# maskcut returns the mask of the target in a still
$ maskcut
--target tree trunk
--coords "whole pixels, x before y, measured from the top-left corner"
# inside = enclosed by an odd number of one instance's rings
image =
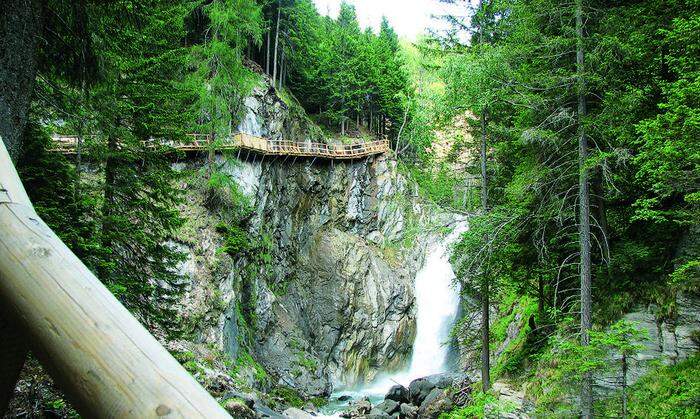
[[[490,321],[489,311],[490,299],[490,282],[486,273],[483,280],[481,297],[482,307],[482,344],[481,359],[482,389],[483,392],[487,392],[490,388],[490,329],[489,325]]]
[[[592,300],[591,289],[592,285],[591,270],[590,204],[589,185],[589,172],[586,166],[588,154],[587,138],[583,120],[586,116],[586,106],[584,70],[584,54],[583,11],[582,0],[576,0],[575,16],[576,20],[576,66],[578,117],[579,171],[579,231],[580,253],[580,295],[581,313],[580,322],[581,344],[586,347],[590,343],[589,334],[592,324]],[[581,392],[581,400],[582,418],[587,419],[593,417],[592,373],[588,372],[584,375]]]
[[[483,277],[482,292],[482,351],[481,355],[482,371],[482,386],[483,392],[487,392],[490,388],[490,335],[489,312],[490,286],[490,280],[487,273]],[[481,194],[482,208],[484,215],[488,210],[488,186],[486,154],[487,138],[487,122],[486,109],[481,114],[481,133],[480,152],[481,174]]]
[[[111,239],[112,229],[112,222],[111,218],[114,212],[115,200],[115,188],[117,173],[117,169],[118,163],[115,155],[118,151],[118,139],[112,134],[108,135],[107,150],[107,157],[105,165],[105,182],[103,195],[104,199],[102,210],[102,234],[101,245],[106,249],[111,249],[112,245]],[[109,280],[109,272],[102,271],[99,276],[104,280]]]
[[[408,105],[405,110],[405,111],[402,124],[397,135],[396,145],[396,149],[395,152],[398,156],[400,148],[399,147],[403,131],[407,122],[407,118],[409,110],[409,109]]]
[[[481,131],[480,154],[481,176],[482,185],[481,186],[481,193],[482,209],[485,214],[488,210],[488,190],[487,167],[487,126],[488,124],[486,115],[487,111],[483,110],[481,117]]]
[[[76,178],[74,190],[74,202],[78,200],[80,194],[82,166],[82,150],[84,141],[83,137],[85,129],[85,120],[86,116],[84,113],[86,106],[86,81],[84,73],[81,81],[80,98],[80,104],[79,108],[81,112],[80,119],[78,122],[78,131],[76,149]]]
[[[281,0],[278,3],[278,9],[275,36],[275,41],[273,59],[273,76],[272,78],[273,82],[273,86],[276,81],[277,77],[277,63],[278,55],[279,37],[279,33],[281,13]]]
[[[481,355],[482,369],[482,391],[487,392],[490,388],[490,340],[489,309],[490,287],[490,279],[487,271],[484,275],[482,286],[482,325],[482,351]],[[481,130],[480,153],[481,177],[481,194],[482,210],[485,215],[488,210],[488,189],[487,166],[487,108],[485,107],[481,113]],[[483,23],[479,23],[479,45],[485,43]],[[479,1],[479,11],[483,12],[484,7],[483,0]],[[486,236],[485,241],[489,241]]]
[[[38,2],[34,0],[7,0],[3,6],[4,11],[0,16],[0,136],[5,143],[8,151],[13,160],[17,159],[21,149],[22,137],[27,121],[29,107],[33,94],[34,83],[37,69],[36,49],[38,40],[41,36],[40,14]]]
[[[279,74],[280,72],[279,81],[279,87],[278,87],[281,91],[282,87],[283,89],[284,73],[286,69],[285,60],[285,53],[283,49],[281,52],[280,65],[280,69]]]
[[[608,261],[610,254],[609,246],[608,227],[604,195],[603,182],[601,171],[598,167],[594,171],[591,181],[591,188],[593,194],[595,217],[601,236],[599,241],[601,245],[603,254],[603,259]],[[610,267],[609,262],[607,267]]]
[[[544,279],[542,273],[538,273],[538,312],[539,322],[544,322],[544,304],[545,300],[544,289]]]
[[[270,38],[271,28],[267,28],[269,29],[266,32],[266,60],[265,71],[267,75],[270,75],[270,42],[271,42]]]
[[[622,392],[621,390],[622,396],[622,417],[625,418],[627,417],[627,374],[628,368],[627,359],[627,355],[623,350],[622,357]]]
[[[77,201],[80,193],[80,187],[82,167],[82,157],[83,135],[83,122],[80,120],[77,138],[76,151],[76,178],[74,190],[74,200]]]

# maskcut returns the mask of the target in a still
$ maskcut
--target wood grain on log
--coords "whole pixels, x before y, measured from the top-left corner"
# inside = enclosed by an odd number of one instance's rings
[[[5,191],[0,202],[0,306],[6,307],[16,320],[18,328],[26,332],[28,345],[81,414],[87,417],[118,418],[180,417],[185,418],[228,418],[228,414],[118,301],[109,291],[36,214],[26,195],[4,146],[0,141],[0,188]]]

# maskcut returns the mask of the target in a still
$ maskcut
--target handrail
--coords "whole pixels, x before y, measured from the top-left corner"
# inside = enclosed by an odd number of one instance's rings
[[[4,318],[13,320],[14,329],[22,332],[27,344],[83,416],[99,418],[155,418],[164,416],[183,418],[231,418],[226,412],[186,371],[88,269],[40,218],[29,201],[3,143],[0,138],[0,309]],[[0,361],[13,360],[12,370],[19,363],[3,354]]]
[[[311,142],[312,141],[302,142],[280,139],[271,139],[243,133],[238,133],[224,140],[216,147],[223,150],[230,149],[243,149],[266,155],[277,156],[288,156],[313,157],[331,159],[349,159],[360,158],[388,152],[390,148],[388,140],[379,140],[346,144]],[[193,139],[188,142],[182,142],[160,141],[161,144],[170,146],[181,151],[203,151],[209,148],[211,136],[207,134],[187,134]],[[67,154],[74,153],[77,146],[78,136],[66,136],[54,135],[55,151]]]

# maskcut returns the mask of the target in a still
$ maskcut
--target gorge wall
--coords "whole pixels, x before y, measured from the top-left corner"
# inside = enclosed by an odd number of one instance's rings
[[[229,194],[213,206],[200,170],[207,161],[193,157],[177,165],[186,175],[182,185],[187,192],[187,203],[180,209],[187,220],[176,245],[189,256],[180,268],[187,290],[180,305],[188,338],[168,343],[175,353],[197,353],[197,358],[240,360],[235,366],[204,365],[199,372],[213,387],[231,385],[228,375],[233,377],[235,387],[288,386],[308,396],[329,394],[334,386],[350,387],[371,381],[378,372],[403,369],[409,361],[416,328],[413,281],[423,262],[426,245],[455,220],[421,203],[416,188],[400,174],[396,162],[386,155],[346,163],[305,159],[266,158],[244,153],[217,156],[218,171],[234,181],[240,196]],[[277,139],[306,140],[317,136],[316,128],[293,103],[285,103],[263,82],[246,101],[248,111],[240,130]],[[245,223],[246,234],[261,243],[251,254],[229,255],[222,251],[227,241],[220,228],[229,200],[246,200],[252,210]]]

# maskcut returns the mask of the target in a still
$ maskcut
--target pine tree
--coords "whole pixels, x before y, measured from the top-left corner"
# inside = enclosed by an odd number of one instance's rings
[[[196,114],[198,131],[209,135],[209,175],[213,162],[213,154],[219,145],[231,136],[234,128],[243,116],[244,100],[258,81],[258,76],[244,64],[244,52],[249,42],[260,45],[262,33],[262,16],[260,7],[252,0],[219,0],[199,5],[208,22],[199,35],[200,43],[192,47],[191,56],[195,70],[189,77],[189,83],[197,92],[197,97],[192,110]]]

